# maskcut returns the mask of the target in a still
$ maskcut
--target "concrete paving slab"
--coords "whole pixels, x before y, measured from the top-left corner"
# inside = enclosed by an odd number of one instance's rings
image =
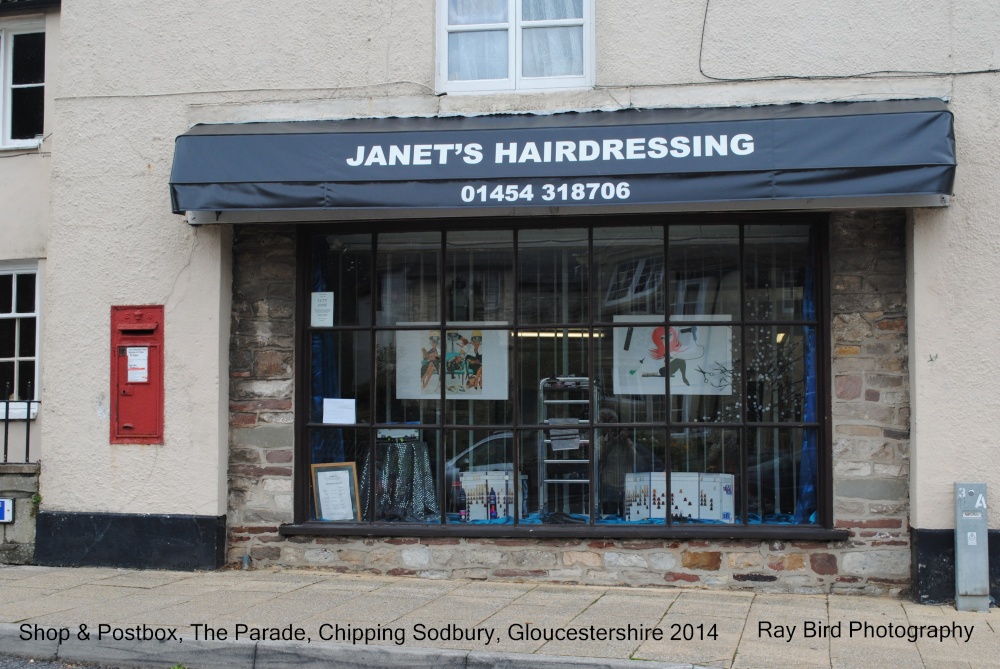
[[[848,666],[853,667],[1000,667],[1000,613],[961,613],[948,606],[921,606],[901,599],[839,595],[776,595],[663,588],[653,589],[501,582],[420,580],[412,578],[338,574],[313,570],[264,570],[185,573],[123,570],[0,567],[0,621],[7,614],[8,625],[0,625],[0,653],[16,651],[40,658],[63,657],[68,661],[91,661],[122,666],[240,666],[241,656],[219,656],[214,644],[198,649],[191,623],[205,623],[234,632],[237,625],[301,628],[309,643],[299,643],[306,651],[283,649],[316,666],[381,666],[378,662],[410,660],[384,660],[380,652],[400,649],[426,657],[443,653],[434,666],[450,661],[446,653],[458,653],[468,666],[534,667],[550,666],[638,666],[651,666],[774,667]],[[170,628],[185,640],[158,654],[152,646],[93,644],[82,650],[84,639],[58,646],[44,638],[20,642],[20,626],[10,616],[47,628],[110,623],[118,627]],[[875,625],[973,625],[974,633],[970,643],[925,638],[915,642],[888,638],[803,638],[803,623],[810,620],[845,625],[853,620]],[[511,632],[529,623],[537,627],[637,624],[665,630],[663,641],[594,643],[511,638]],[[384,630],[379,649],[355,652],[343,665],[326,665],[331,645],[319,634],[336,626]],[[490,628],[496,641],[484,647],[480,639],[417,638],[417,630],[448,626]],[[758,625],[762,622],[799,626],[791,643],[760,635]],[[669,638],[672,631],[715,624],[717,639]],[[259,654],[274,642],[244,641]],[[396,646],[394,631],[406,634],[404,645]],[[205,662],[196,661],[204,651]]]
[[[687,662],[709,666],[730,666],[743,634],[744,623],[742,619],[701,616],[694,618],[685,614],[670,613],[658,624],[664,633],[661,640],[650,640],[642,643],[633,654],[634,659],[667,660],[677,662]],[[684,626],[691,625],[690,629]]]
[[[539,584],[482,582],[481,581],[462,583],[450,593],[454,596],[465,596],[515,599],[537,588]]]
[[[692,594],[684,593],[676,599],[669,608],[670,614],[680,614],[698,618],[705,616],[737,618],[741,620],[747,616],[752,602],[752,598],[735,598],[731,599],[699,596]]]
[[[28,588],[10,588],[6,587],[6,581],[0,581],[0,585],[5,586],[0,588],[0,605],[51,595],[56,593],[59,590]]]
[[[56,594],[22,600],[6,604],[0,607],[0,623],[15,623],[29,620],[39,616],[77,608],[80,604],[79,600],[71,600],[60,597]]]
[[[495,600],[467,597],[458,597],[444,596],[431,601],[401,617],[401,622],[411,619],[415,622],[439,620],[461,620],[476,624],[494,615],[506,606],[506,600]]]
[[[106,605],[98,607],[78,607],[34,617],[27,620],[28,623],[49,626],[75,626],[82,623],[92,626],[103,623],[111,624],[122,623],[129,623],[144,613],[155,609],[147,605],[130,612],[128,609],[122,609],[114,605]]]
[[[132,571],[113,575],[106,579],[101,580],[103,585],[144,589],[158,588],[169,583],[185,580],[191,577],[190,573],[180,572],[152,571],[146,572]]]
[[[75,598],[80,599],[86,602],[106,602],[118,600],[129,597],[135,594],[135,589],[101,585],[99,581],[94,583],[86,583],[59,590],[60,595],[69,598]]]
[[[322,615],[323,619],[318,622],[337,620],[376,623],[389,623],[411,612],[426,603],[425,599],[415,599],[407,600],[370,595],[366,597],[354,598],[331,607]],[[307,619],[301,622],[308,622],[312,619]]]

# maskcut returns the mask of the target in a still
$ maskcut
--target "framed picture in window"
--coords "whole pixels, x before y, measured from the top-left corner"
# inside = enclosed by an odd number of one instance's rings
[[[439,397],[442,383],[446,388],[446,398],[450,400],[507,400],[509,393],[508,364],[509,330],[485,328],[507,324],[502,322],[466,323],[451,322],[443,333],[438,329],[398,331],[395,366],[397,399],[431,399]]]
[[[359,490],[356,466],[354,462],[319,463],[311,466],[316,517],[322,521],[360,522]]]
[[[732,325],[689,325],[684,321],[730,321],[729,315],[713,315],[674,317],[668,326],[649,324],[650,316],[614,316],[614,382],[613,389],[616,394],[664,394],[666,390],[666,379],[670,378],[670,395],[731,395],[733,367],[732,344]]]

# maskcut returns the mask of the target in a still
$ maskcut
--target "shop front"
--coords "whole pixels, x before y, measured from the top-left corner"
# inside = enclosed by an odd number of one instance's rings
[[[891,370],[905,348],[905,220],[910,207],[947,207],[956,168],[951,115],[939,100],[705,110],[660,110],[527,116],[361,120],[197,126],[177,140],[171,186],[173,208],[195,225],[234,224],[233,321],[231,347],[229,560],[426,576],[640,584],[672,582],[728,587],[893,589],[907,580],[909,549],[906,537],[905,472],[877,500],[839,483],[837,462],[862,457],[843,449],[843,433],[861,450],[867,429],[905,442],[908,406],[898,395],[867,396],[882,412],[861,416],[842,410],[854,397],[844,374],[859,357]],[[904,384],[906,362],[884,377],[888,388]]]

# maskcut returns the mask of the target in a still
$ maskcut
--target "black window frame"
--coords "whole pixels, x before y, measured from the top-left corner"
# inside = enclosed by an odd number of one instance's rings
[[[683,524],[649,525],[603,524],[571,525],[523,524],[519,525],[419,524],[388,522],[342,523],[310,520],[310,468],[308,443],[309,389],[309,314],[311,239],[321,234],[420,232],[444,232],[483,229],[483,219],[416,219],[364,222],[363,228],[356,223],[330,222],[297,226],[295,373],[295,424],[293,522],[279,526],[282,535],[493,538],[546,537],[677,539],[784,539],[830,541],[847,539],[848,531],[834,528],[832,460],[831,333],[829,236],[829,213],[766,213],[562,216],[524,219],[489,219],[490,229],[515,230],[515,244],[518,230],[568,227],[588,228],[589,247],[593,253],[593,228],[663,225],[665,234],[671,225],[740,225],[740,263],[744,257],[744,228],[750,225],[812,225],[822,229],[816,244],[816,334],[818,417],[814,426],[818,433],[817,522],[809,525],[752,524]],[[747,432],[758,425],[744,418],[741,422],[741,472],[747,472]],[[589,303],[593,306],[608,289],[597,285],[593,274],[589,281]],[[368,326],[349,326],[346,330],[370,330],[374,342],[375,331],[386,327],[377,325],[373,316]],[[609,326],[596,318],[592,307],[585,327],[592,329]],[[519,424],[516,413],[512,426],[505,427],[515,434],[533,427]],[[372,432],[369,441],[374,446],[376,429],[387,427],[373,421],[366,427]],[[664,423],[646,424],[646,427],[671,429],[670,420]],[[444,487],[443,472],[438,471],[438,488]],[[602,424],[592,418],[590,430],[599,429]],[[746,489],[744,485],[742,509],[747,510]],[[798,321],[782,320],[783,325],[802,324]],[[787,423],[786,427],[798,427],[803,423]],[[517,369],[516,351],[512,369]],[[436,429],[448,429],[443,422]],[[741,316],[740,326],[748,321]],[[740,392],[745,394],[745,381]]]

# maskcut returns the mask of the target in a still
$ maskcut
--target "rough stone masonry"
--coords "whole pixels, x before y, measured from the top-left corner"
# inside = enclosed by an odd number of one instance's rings
[[[784,592],[828,592],[897,593],[908,588],[910,567],[908,482],[909,472],[909,399],[904,212],[847,212],[832,214],[828,231],[831,272],[832,385],[834,512],[836,526],[851,532],[845,542],[743,540],[723,541],[660,539],[398,538],[280,536],[278,526],[292,521],[295,229],[290,226],[240,226],[235,231],[231,354],[228,560],[237,564],[248,554],[255,565],[280,565],[431,578],[462,578],[644,586],[663,585]]]

